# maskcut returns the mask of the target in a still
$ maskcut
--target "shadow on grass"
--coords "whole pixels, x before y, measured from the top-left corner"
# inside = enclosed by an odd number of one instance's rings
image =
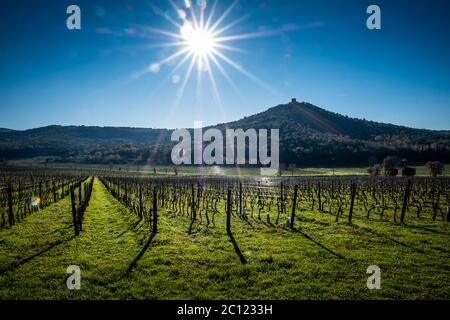
[[[150,246],[155,236],[155,235],[153,232],[145,245],[140,252],[132,262],[123,276],[128,277],[131,272],[136,265],[138,261],[139,261]]]
[[[250,228],[254,229],[254,227],[252,223],[251,223],[249,219],[251,218],[248,216],[242,216],[244,217],[239,217],[240,219],[241,220],[245,222],[245,223],[249,225]]]
[[[0,270],[0,275],[10,271],[12,271],[16,269],[35,258],[36,258],[48,252],[54,248],[66,243],[70,241],[76,237],[74,235],[66,240],[58,240],[43,250],[39,252],[21,260],[16,263],[11,264],[7,269]]]
[[[309,240],[317,245],[335,256],[341,259],[346,260],[346,258],[330,249],[312,238],[308,235],[300,230],[296,228],[294,228],[292,230],[300,234]]]
[[[269,223],[265,221],[262,221],[262,224],[267,227],[271,228],[275,228],[276,226],[275,224],[271,222]]]
[[[318,220],[313,219],[306,217],[303,216],[295,218],[300,222],[307,222],[311,223],[328,227],[332,224],[331,223]],[[335,217],[334,214],[333,217]]]
[[[422,229],[422,230],[437,234],[445,235],[449,235],[447,233],[443,232],[433,229],[423,226],[421,226],[413,224],[407,225],[409,224],[405,224],[404,227],[412,229]]]
[[[234,234],[229,234],[230,240],[233,246],[235,251],[239,258],[241,263],[244,264],[248,263],[247,262],[247,261],[243,255],[233,235]]]
[[[355,224],[351,224],[351,226],[361,229],[367,232],[384,238],[394,243],[410,249],[417,252],[422,254],[426,254],[426,252],[425,251],[414,247],[408,244],[404,243],[400,241],[389,237],[384,234],[376,232],[376,231],[367,227],[360,226]]]
[[[122,236],[128,232],[131,231],[137,231],[141,228],[138,228],[139,225],[142,220],[137,220],[137,221],[131,224],[128,229],[127,229],[118,235],[116,238],[118,238]]]

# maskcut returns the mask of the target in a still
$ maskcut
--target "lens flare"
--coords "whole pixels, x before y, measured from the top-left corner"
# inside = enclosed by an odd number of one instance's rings
[[[36,196],[32,196],[34,197],[31,197],[29,201],[29,205],[35,207],[39,206],[41,203],[41,198]]]

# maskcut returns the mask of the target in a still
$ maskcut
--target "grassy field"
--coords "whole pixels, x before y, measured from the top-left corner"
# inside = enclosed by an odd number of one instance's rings
[[[447,299],[450,295],[449,243],[450,233],[448,224],[441,221],[410,221],[405,225],[388,222],[356,220],[351,226],[343,222],[335,223],[332,215],[302,211],[295,231],[254,219],[246,222],[233,216],[232,223],[233,237],[228,237],[225,231],[224,213],[216,215],[215,226],[205,227],[204,223],[194,225],[193,232],[188,234],[190,220],[166,210],[160,210],[159,234],[150,238],[150,231],[109,194],[103,185],[96,179],[90,204],[85,215],[84,229],[79,237],[73,237],[69,199],[65,199],[29,217],[18,225],[0,231],[0,299],[245,299]],[[81,269],[81,290],[68,290],[65,283],[68,276],[65,269],[70,265],[78,265]],[[366,270],[369,265],[378,265],[381,269],[381,290],[369,290],[366,286],[367,277]]]
[[[32,159],[11,161],[10,165],[29,168],[43,168],[67,170],[74,170],[93,171],[93,175],[97,171],[102,171],[108,174],[136,175],[141,176],[153,176],[155,171],[157,175],[174,175],[174,168],[170,166],[136,165],[115,165],[93,164],[63,163],[46,163],[38,159],[34,158]],[[295,172],[283,171],[283,176],[351,176],[368,175],[367,170],[367,166],[337,166],[335,167],[299,167]],[[183,166],[178,168],[178,175],[199,175],[224,176],[260,176],[260,169],[256,168],[237,168],[233,166],[209,166],[203,167]],[[412,166],[416,169],[417,176],[430,176],[424,164]],[[443,175],[450,176],[450,170],[444,170]],[[450,165],[446,164],[447,169]]]

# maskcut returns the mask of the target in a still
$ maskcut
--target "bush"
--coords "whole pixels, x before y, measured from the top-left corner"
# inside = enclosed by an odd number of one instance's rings
[[[439,161],[429,161],[428,163],[427,161],[426,167],[428,170],[431,176],[435,177],[442,174],[444,170],[444,164]]]
[[[411,167],[404,167],[402,170],[402,175],[405,176],[409,177],[417,175],[416,174],[416,169]]]
[[[386,176],[397,176],[398,174],[398,169],[394,168],[390,168],[386,170],[385,173]]]

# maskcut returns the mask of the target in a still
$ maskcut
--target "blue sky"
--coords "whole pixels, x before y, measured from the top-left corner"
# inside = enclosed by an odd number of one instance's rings
[[[0,128],[25,129],[54,124],[151,127],[192,127],[195,120],[201,120],[206,125],[236,120],[288,101],[293,97],[348,116],[421,128],[450,129],[450,38],[449,1],[428,1],[274,0],[241,0],[223,21],[224,26],[244,16],[248,17],[224,32],[224,36],[262,32],[262,36],[227,43],[241,51],[221,50],[227,57],[270,86],[271,90],[252,80],[223,61],[221,64],[237,88],[233,87],[216,67],[212,67],[220,97],[220,105],[214,97],[213,90],[205,71],[201,85],[197,86],[197,72],[192,75],[178,104],[175,103],[189,62],[174,73],[182,80],[174,81],[169,75],[179,60],[161,66],[158,72],[144,72],[151,65],[173,54],[178,48],[159,46],[171,40],[152,31],[148,27],[180,33],[165,17],[182,22],[167,0],[152,1],[18,0],[0,3]],[[71,4],[79,4],[82,14],[82,30],[67,30],[66,25],[66,7]],[[367,30],[366,25],[366,8],[371,4],[379,4],[382,14],[382,30]],[[213,21],[225,11],[232,1],[219,0]],[[212,7],[214,1],[207,1],[206,15]],[[184,0],[173,0],[182,9]],[[197,0],[191,0],[196,7]]]

